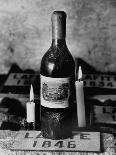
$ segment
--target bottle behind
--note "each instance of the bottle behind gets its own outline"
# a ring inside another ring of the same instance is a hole
[[[62,139],[70,137],[72,134],[72,112],[73,114],[72,108],[73,110],[74,91],[75,69],[75,63],[73,58],[67,47],[65,39],[66,33],[66,13],[62,11],[54,11],[51,18],[52,22],[52,43],[50,48],[44,55],[41,61],[40,73],[41,87],[41,118],[41,130],[43,137],[53,139]]]

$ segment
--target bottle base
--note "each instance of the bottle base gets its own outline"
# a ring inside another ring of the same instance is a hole
[[[69,109],[61,109],[61,111],[57,109],[58,110],[48,109],[42,107],[41,110],[42,110],[41,121],[41,131],[42,135],[44,138],[53,139],[64,139],[68,138],[72,136],[72,119],[71,114]]]

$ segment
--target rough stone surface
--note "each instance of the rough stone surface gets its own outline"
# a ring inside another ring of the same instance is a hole
[[[51,42],[51,15],[54,10],[63,10],[67,12],[67,44],[69,49],[74,57],[78,57],[82,58],[91,65],[97,69],[101,71],[116,71],[116,0],[53,0],[11,0],[0,0],[0,73],[6,73],[9,71],[11,64],[15,62],[23,69],[31,68],[35,70],[35,71],[39,70],[40,65],[40,61],[43,55],[50,46]]]

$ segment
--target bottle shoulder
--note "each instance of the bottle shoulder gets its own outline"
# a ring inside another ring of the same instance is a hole
[[[74,61],[73,57],[70,52],[66,46],[61,47],[57,47],[53,46],[55,47],[50,47],[47,52],[43,55],[42,60],[43,61],[56,62],[57,59],[58,61],[59,59],[60,63],[65,62],[69,62],[67,61],[74,63]]]
[[[40,73],[44,75],[48,74],[46,75],[49,76],[56,76],[54,77],[63,76],[69,76],[69,75],[74,73],[75,67],[75,63],[73,58],[70,52],[66,46],[61,46],[63,47],[57,46],[58,47],[54,46],[51,46],[49,49],[44,55],[41,61],[41,64]]]

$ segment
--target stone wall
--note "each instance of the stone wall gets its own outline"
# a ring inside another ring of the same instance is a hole
[[[79,57],[84,59],[88,63],[97,69],[101,71],[116,71],[116,0],[11,0],[0,0],[0,73],[7,73],[9,70],[12,63],[17,63],[23,70],[28,68],[36,70],[35,71],[39,70],[41,58],[46,51],[50,47],[51,41],[51,15],[54,10],[62,10],[66,11],[67,15],[67,44],[69,49],[74,57]]]

